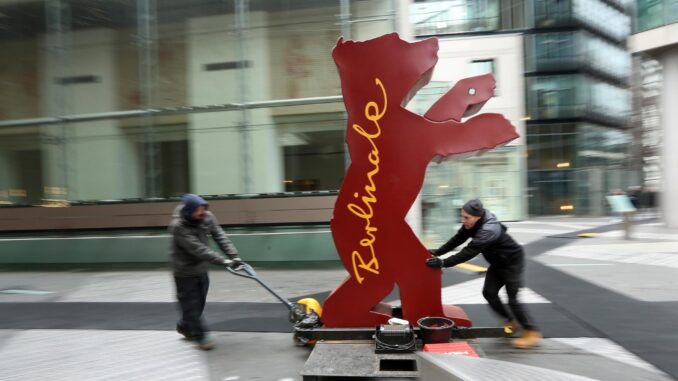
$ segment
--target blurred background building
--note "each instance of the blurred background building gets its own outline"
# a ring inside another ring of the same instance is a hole
[[[499,80],[499,96],[518,101],[506,106],[524,122],[526,134],[526,165],[518,168],[527,172],[526,202],[530,214],[536,215],[569,213],[601,215],[606,212],[604,198],[608,190],[640,185],[640,173],[628,167],[628,148],[632,139],[628,119],[631,109],[631,99],[628,87],[631,68],[631,60],[625,45],[631,26],[629,1],[574,0],[482,0],[478,1],[445,1],[417,3],[420,11],[429,15],[416,23],[415,30],[418,37],[434,35],[456,44],[463,39],[473,39],[473,46],[453,47],[454,54],[465,54],[472,64],[478,65],[484,62],[489,70],[494,70]],[[507,83],[510,77],[523,77],[524,83]],[[502,50],[516,53],[512,60],[502,54]],[[478,47],[487,47],[487,51],[479,51]],[[513,38],[518,43],[506,43]]]
[[[636,69],[634,72],[637,84],[637,100],[634,109],[644,133],[642,141],[642,156],[646,177],[646,185],[661,189],[661,202],[664,221],[669,227],[678,227],[678,201],[674,195],[678,192],[678,172],[671,167],[678,161],[678,153],[675,149],[678,145],[678,88],[678,0],[638,0],[635,33],[629,40],[630,51],[635,54]]]
[[[327,223],[349,159],[343,143],[346,119],[338,75],[330,54],[339,36],[362,41],[396,30],[406,41],[436,36],[440,39],[439,61],[431,81],[407,107],[421,113],[460,78],[492,72],[498,80],[495,96],[482,111],[502,113],[516,126],[522,138],[484,155],[430,165],[420,200],[411,213],[411,222],[426,244],[434,244],[448,237],[463,200],[478,196],[503,220],[521,220],[532,214],[606,214],[604,197],[610,190],[660,185],[658,156],[651,143],[652,128],[632,119],[631,58],[626,49],[634,6],[627,0],[463,0],[441,1],[353,0],[0,0],[0,205],[0,231],[43,238],[55,234],[159,235],[178,196],[189,191],[207,196],[222,223],[233,228],[236,243],[260,260],[336,259]],[[57,250],[79,252],[72,257],[82,261],[95,246],[102,261],[120,260],[124,239],[102,249],[83,237],[81,247],[75,250],[73,241]],[[164,237],[126,250],[127,260],[150,261],[164,259]],[[4,261],[15,261],[30,255],[27,241],[6,241]],[[637,64],[647,69],[637,88],[647,88],[648,78],[662,74],[658,63],[647,59]],[[639,2],[639,13],[658,14],[652,2],[676,6],[670,0]],[[648,94],[643,111],[649,114],[651,101]]]

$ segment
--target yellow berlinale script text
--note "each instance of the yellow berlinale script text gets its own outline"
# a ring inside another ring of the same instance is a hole
[[[362,283],[365,278],[361,274],[361,269],[372,274],[379,274],[379,265],[374,246],[376,241],[377,226],[372,226],[372,219],[374,215],[374,207],[377,203],[377,185],[374,178],[379,172],[379,166],[380,160],[378,147],[376,141],[381,134],[381,127],[379,122],[387,111],[387,93],[379,78],[375,78],[376,85],[380,87],[383,98],[383,106],[379,106],[376,102],[370,101],[365,105],[364,116],[370,123],[367,130],[357,124],[353,124],[352,128],[361,136],[369,142],[372,148],[367,156],[368,161],[372,167],[366,174],[367,182],[363,189],[364,193],[356,192],[352,195],[361,202],[348,204],[348,210],[355,216],[364,221],[364,227],[365,237],[359,241],[360,248],[352,252],[353,273],[358,283]]]

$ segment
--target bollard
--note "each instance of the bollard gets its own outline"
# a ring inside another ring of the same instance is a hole
[[[626,240],[630,240],[631,238],[631,232],[632,220],[633,212],[628,211],[623,213],[623,214],[624,235]]]

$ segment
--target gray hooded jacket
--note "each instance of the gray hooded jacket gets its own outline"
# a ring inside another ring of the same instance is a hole
[[[220,249],[231,258],[238,257],[238,251],[221,228],[216,218],[211,212],[207,211],[203,220],[196,222],[187,220],[181,216],[182,204],[175,208],[169,228],[172,235],[171,250],[171,257],[174,276],[183,277],[202,275],[207,272],[209,263],[218,264],[223,264],[225,259],[208,246],[208,235],[212,236]]]

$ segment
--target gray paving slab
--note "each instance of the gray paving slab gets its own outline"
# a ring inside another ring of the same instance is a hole
[[[76,272],[2,272],[0,277],[0,302],[150,302],[162,302],[171,303],[175,301],[175,288],[171,273],[165,269],[153,271],[98,271]],[[344,268],[307,270],[299,269],[257,269],[257,275],[282,296],[295,301],[297,297],[318,292],[319,284],[325,292],[342,282],[348,274]],[[255,281],[235,276],[214,266],[210,273],[211,285],[207,302],[259,302],[263,303],[278,302],[276,298],[264,289]],[[11,289],[46,291],[51,293],[42,295],[18,294],[3,294],[1,291]]]
[[[555,371],[551,369],[512,362],[486,358],[476,358],[433,353],[418,353],[422,379],[433,381],[502,381],[508,379],[515,381],[547,380],[552,381],[595,381],[594,379],[565,372]]]
[[[3,349],[7,344],[10,340],[12,336],[13,336],[20,332],[19,330],[6,330],[0,329],[0,351],[4,350]]]
[[[212,337],[217,347],[206,354],[210,380],[221,381],[239,381],[252,380],[275,381],[302,381],[300,372],[310,353],[310,348],[304,347],[298,347],[293,344],[291,334],[275,333],[259,333],[213,332]]]
[[[84,380],[177,380],[208,380],[207,360],[205,354],[194,349],[192,345],[164,332],[152,331],[84,331],[62,330],[27,330],[14,334],[0,350],[0,358],[3,364],[0,368],[0,380],[44,380],[61,381]]]
[[[87,277],[83,282],[63,295],[58,302],[90,302],[95,300],[99,302],[163,302],[170,303],[175,300],[175,292],[173,280],[169,271],[143,271],[125,272],[118,271],[114,272],[88,272]]]
[[[555,251],[535,258],[536,261],[570,275],[601,287],[616,291],[636,300],[649,302],[678,301],[678,294],[675,289],[674,282],[678,274],[678,269],[662,266],[639,263],[622,263],[604,258],[592,259],[586,259],[587,247],[571,247],[569,251]],[[575,253],[579,257],[570,257],[568,253]],[[674,255],[678,260],[678,252]],[[591,254],[588,258],[594,257]]]
[[[658,381],[667,381],[673,378],[655,369],[644,368],[635,363],[640,360],[624,351],[619,351],[615,354],[620,361],[594,354],[598,349],[595,344],[591,344],[590,351],[572,346],[555,339],[545,339],[538,348],[528,351],[511,348],[506,341],[493,339],[481,339],[481,344],[487,358],[540,367],[605,381],[633,381],[637,380]],[[633,359],[633,363],[629,364],[629,357]]]
[[[303,376],[326,377],[379,378],[419,378],[416,353],[389,354],[378,354],[374,352],[375,345],[373,341],[342,341],[340,342],[320,342],[316,344],[300,372]]]
[[[0,303],[5,302],[46,302],[58,300],[71,291],[79,289],[91,276],[92,274],[76,272],[22,272],[0,271],[0,291],[13,289],[18,290],[26,290],[45,291],[49,294],[7,294],[0,292]]]

